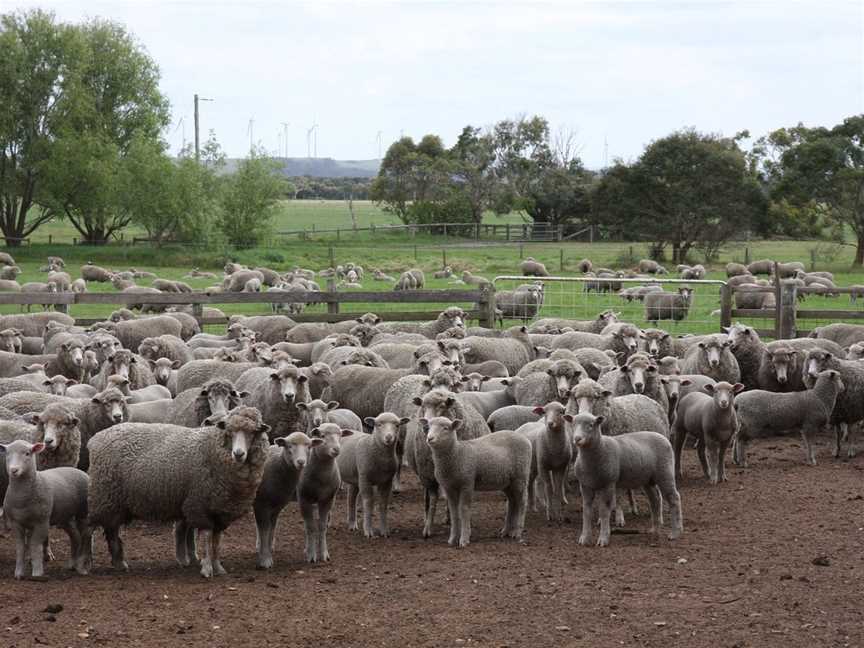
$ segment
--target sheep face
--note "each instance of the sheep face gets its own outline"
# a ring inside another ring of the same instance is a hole
[[[72,412],[62,405],[52,404],[45,408],[42,413],[31,417],[36,426],[37,440],[43,442],[47,450],[56,450],[76,432],[80,421]]]
[[[603,389],[598,383],[591,381],[582,381],[575,387],[571,391],[568,403],[570,411],[574,410],[579,414],[595,414],[606,401],[612,396],[612,391]]]
[[[572,386],[579,382],[581,372],[572,361],[566,360],[557,360],[547,371],[547,375],[555,382],[559,399],[566,399],[569,395]]]
[[[129,387],[130,383],[129,379],[118,375],[112,375],[108,377],[106,384],[108,388],[109,386],[117,389],[127,397],[129,394]]]
[[[656,365],[650,363],[641,358],[631,357],[631,362],[621,367],[620,371],[628,377],[635,394],[643,394],[648,378],[652,375],[656,375],[657,369]]]
[[[159,355],[161,350],[158,341],[153,338],[147,338],[138,346],[138,353],[146,359],[156,359]]]
[[[653,357],[658,358],[661,350],[660,347],[661,343],[670,337],[667,332],[657,329],[649,329],[644,331],[640,332],[640,336],[643,340],[647,351]]]
[[[380,331],[373,325],[359,323],[350,329],[349,334],[360,341],[362,346],[368,346],[376,334]]]
[[[84,371],[91,374],[95,374],[99,371],[100,365],[97,355],[94,351],[89,349],[84,351],[84,362],[83,367]]]
[[[104,335],[95,338],[87,347],[94,352],[97,360],[100,365],[104,362],[117,351],[121,350],[122,346],[118,340],[112,336]]]
[[[547,430],[554,432],[564,432],[565,425],[565,408],[561,403],[555,402],[551,402],[542,407],[539,406],[534,408],[533,412],[539,416],[543,417]]]
[[[859,343],[855,343],[849,347],[847,354],[847,359],[852,360],[861,360],[864,356],[864,344]]]
[[[371,367],[379,366],[378,359],[373,353],[366,350],[359,350],[354,352],[353,352],[346,358],[339,362],[342,365],[359,365]]]
[[[368,417],[364,419],[365,425],[372,431],[372,435],[375,442],[388,448],[393,446],[401,435],[401,431],[410,419],[404,417],[400,418],[389,412],[385,412],[375,417]]]
[[[418,418],[424,418],[430,420],[438,417],[442,417],[449,413],[456,401],[452,394],[444,392],[431,391],[422,398],[415,398],[413,402],[419,407]]]
[[[270,378],[278,388],[282,398],[286,403],[292,403],[301,384],[307,382],[308,378],[304,375],[299,373],[295,367],[287,367],[276,372],[271,373]]]
[[[797,355],[795,351],[788,347],[781,347],[767,352],[769,364],[773,371],[779,384],[787,384],[790,369],[794,371]]]
[[[307,419],[311,428],[317,428],[327,421],[327,412],[337,408],[340,404],[336,401],[325,402],[319,399],[316,399],[309,402],[298,402],[296,405],[297,409],[306,413]]]
[[[168,358],[158,358],[160,359],[150,361],[151,370],[158,385],[166,386],[171,378],[172,369],[178,369],[180,365],[180,361],[173,361]]]
[[[693,382],[689,379],[682,379],[677,375],[669,375],[667,376],[662,376],[660,380],[665,390],[670,403],[670,408],[672,407],[672,403],[677,403],[680,396],[680,386],[689,386]]]
[[[125,397],[120,391],[115,388],[109,388],[95,395],[91,398],[91,402],[99,407],[100,413],[104,418],[115,424],[121,423],[128,420],[129,416]]]
[[[79,368],[83,367],[84,359],[84,348],[81,342],[74,340],[73,341],[65,342],[60,347],[62,355],[74,366]],[[128,367],[127,369],[127,378],[128,376]]]
[[[205,384],[202,388],[198,398],[201,399],[206,399],[210,413],[210,417],[216,418],[225,416],[231,410],[240,405],[243,398],[248,395],[248,392],[239,392],[227,381],[215,380]]]
[[[417,359],[415,365],[415,370],[419,373],[426,375],[430,375],[443,366],[445,362],[445,360],[438,352],[432,352],[424,355]]]
[[[450,361],[450,364],[457,367],[461,367],[464,363],[464,357],[461,346],[458,340],[439,340],[437,346],[446,359]]]
[[[482,383],[486,382],[490,380],[489,376],[484,376],[475,372],[462,377],[461,380],[465,391],[472,392],[480,392],[482,387]]]
[[[462,424],[461,419],[455,419],[451,420],[445,417],[439,416],[429,418],[420,418],[420,424],[422,428],[426,433],[426,440],[430,447],[437,449],[441,449],[446,448],[455,444],[457,432],[461,428]]]
[[[715,339],[710,339],[707,341],[698,343],[698,346],[706,361],[709,367],[715,368],[720,365],[722,352],[732,342],[726,341],[722,341]]]
[[[20,353],[22,348],[21,331],[17,329],[6,329],[0,332],[0,350],[16,353]]]
[[[460,391],[462,387],[462,376],[458,371],[448,366],[443,366],[434,372],[428,379],[424,379],[423,384],[424,388],[428,391],[435,389],[442,389],[454,392]]]
[[[56,375],[51,378],[44,380],[42,384],[47,389],[48,393],[61,396],[65,396],[69,385],[77,384],[77,381],[73,379],[68,379],[64,376],[60,375]]]
[[[245,463],[250,454],[250,450],[256,442],[262,441],[262,436],[266,437],[271,427],[262,422],[260,414],[255,408],[241,407],[230,412],[223,418],[216,423],[216,427],[222,432],[222,446],[230,452],[232,460],[239,465]]]
[[[613,335],[621,341],[621,344],[631,352],[636,352],[638,349],[639,330],[631,326],[622,327],[622,328]]]
[[[301,432],[295,432],[285,437],[279,437],[274,440],[275,444],[283,449],[281,455],[283,461],[290,467],[298,471],[302,470],[304,466],[308,463],[309,453],[310,449],[319,446],[323,444],[323,440],[319,438],[311,439],[305,434]]]
[[[833,354],[819,349],[812,349],[807,352],[804,364],[803,375],[804,379],[810,378],[815,380],[822,371],[829,369],[829,363],[833,358]]]
[[[594,417],[592,414],[579,414],[575,416],[569,415],[565,415],[565,420],[572,425],[572,443],[577,448],[585,448],[599,441],[601,436],[601,425],[606,418],[602,416]]]
[[[703,389],[711,395],[717,407],[721,410],[727,410],[733,406],[734,402],[734,396],[744,389],[744,385],[740,383],[731,384],[722,381],[716,384],[706,384]]]
[[[24,479],[29,477],[36,472],[36,455],[45,449],[45,445],[42,443],[31,444],[30,442],[22,440],[17,440],[7,445],[0,444],[0,454],[5,455],[6,466],[7,474],[13,479]]]
[[[312,439],[319,439],[323,442],[315,447],[315,452],[334,459],[340,454],[341,446],[341,438],[353,434],[351,430],[344,430],[339,428],[339,426],[332,423],[325,423],[311,430],[310,435]]]
[[[439,321],[445,321],[446,325],[445,328],[457,327],[458,328],[464,328],[465,324],[464,322],[466,316],[465,311],[458,307],[449,307],[442,312],[439,316]]]
[[[107,358],[109,366],[110,373],[118,375],[128,379],[130,375],[130,368],[132,364],[136,363],[136,359],[133,357],[131,352],[125,349],[122,349]]]

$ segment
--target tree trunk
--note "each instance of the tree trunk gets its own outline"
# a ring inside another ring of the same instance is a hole
[[[857,239],[857,243],[855,259],[853,263],[854,266],[862,266],[864,263],[864,230],[862,233],[858,235]]]

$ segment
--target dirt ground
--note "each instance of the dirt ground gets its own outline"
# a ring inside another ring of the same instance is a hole
[[[302,525],[295,505],[284,512],[277,538],[276,567],[268,574],[254,569],[254,525],[250,515],[229,529],[222,552],[229,575],[206,582],[193,568],[183,570],[174,563],[169,527],[136,524],[126,534],[130,573],[113,573],[101,534],[97,537],[94,574],[87,577],[66,574],[56,562],[49,567],[49,582],[14,582],[14,546],[11,538],[0,539],[0,645],[5,646],[472,646],[652,646],[725,647],[864,646],[864,454],[853,460],[832,460],[826,437],[819,448],[819,467],[803,466],[803,452],[794,439],[753,444],[749,470],[732,467],[727,484],[712,489],[697,475],[695,454],[688,455],[682,493],[686,534],[675,543],[646,536],[647,517],[629,517],[628,527],[642,533],[613,535],[609,548],[578,547],[579,496],[571,495],[566,524],[548,524],[540,513],[530,513],[523,544],[496,538],[503,514],[503,500],[491,492],[476,499],[472,544],[462,551],[447,547],[444,525],[430,541],[420,539],[422,494],[409,476],[407,490],[395,498],[391,520],[396,531],[387,539],[366,540],[345,530],[345,496],[339,498],[329,537],[333,561],[313,567],[302,562]],[[68,546],[64,537],[53,532],[55,552],[62,558]]]

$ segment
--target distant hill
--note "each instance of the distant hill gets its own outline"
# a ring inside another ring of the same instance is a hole
[[[377,176],[380,160],[335,160],[331,158],[275,158],[282,163],[284,175],[289,177],[304,176],[323,178],[350,177],[361,178],[371,178]],[[233,173],[239,161],[235,158],[228,158],[223,173]]]

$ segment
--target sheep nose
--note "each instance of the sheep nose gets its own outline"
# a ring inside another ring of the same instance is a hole
[[[284,399],[287,403],[293,400],[295,396],[294,392],[290,392],[290,393],[287,392],[283,394]]]
[[[114,414],[112,417],[115,423],[116,422],[122,422],[123,418],[123,415],[121,414]]]
[[[778,383],[783,384],[785,384],[787,380],[785,376],[778,375],[777,378]]]
[[[641,383],[635,383],[634,388],[637,394],[641,394],[644,390],[644,384],[640,382]]]
[[[18,476],[20,473],[20,468],[16,467],[12,467],[11,469],[10,467],[10,473],[14,476]]]
[[[305,458],[298,458],[296,461],[297,466],[303,468],[301,467],[305,466],[306,460]]]
[[[233,457],[236,462],[241,462],[245,459],[246,453],[244,450],[240,449],[235,449],[232,454],[233,454]]]

